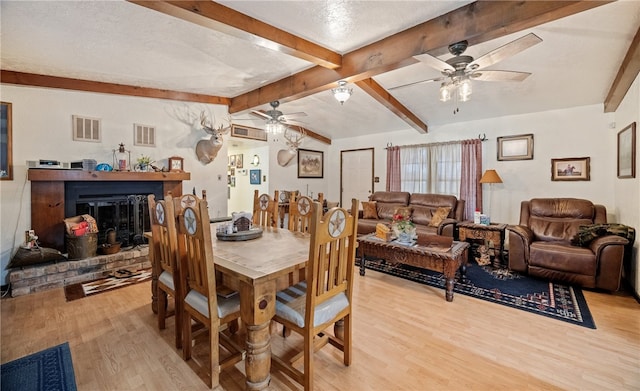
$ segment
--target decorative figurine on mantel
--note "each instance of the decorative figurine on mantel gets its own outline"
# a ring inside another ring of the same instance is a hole
[[[113,169],[117,171],[130,171],[130,150],[126,150],[124,144],[120,142],[118,149],[113,149]]]

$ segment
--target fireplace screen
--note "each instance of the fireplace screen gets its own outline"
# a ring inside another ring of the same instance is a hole
[[[120,195],[96,197],[87,198],[83,197],[76,201],[76,215],[88,214],[95,218],[99,231],[98,238],[98,244],[106,243],[106,234],[109,229],[115,229],[117,241],[121,242],[123,246],[139,245],[148,242],[143,234],[150,226],[148,211],[147,195],[131,194],[133,195]]]

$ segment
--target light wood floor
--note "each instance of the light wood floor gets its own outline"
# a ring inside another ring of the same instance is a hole
[[[452,303],[446,303],[443,291],[368,270],[365,277],[356,276],[354,302],[354,350],[352,366],[344,367],[338,352],[329,345],[316,354],[315,389],[320,390],[575,390],[640,390],[640,306],[631,295],[584,292],[598,328],[593,330],[456,294]],[[167,329],[160,332],[150,306],[150,282],[66,303],[62,289],[1,300],[1,363],[6,362],[66,341],[70,343],[78,390],[205,390],[204,372],[199,368],[207,352],[196,348],[195,360],[185,363],[173,345],[173,321],[169,321]],[[222,384],[226,390],[244,390],[242,362],[221,375]],[[274,390],[298,388],[282,374],[273,374],[271,386]],[[273,335],[273,351],[280,352],[299,341],[293,336],[286,339]]]

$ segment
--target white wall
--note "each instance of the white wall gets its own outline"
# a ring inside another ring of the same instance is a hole
[[[640,246],[640,237],[638,236],[640,229],[640,77],[638,75],[615,113],[615,129],[610,129],[609,136],[613,143],[617,143],[617,133],[632,123],[636,122],[636,178],[614,179],[615,213],[620,216],[618,222],[636,228],[636,240],[634,244],[634,253],[631,274],[628,279],[633,286],[636,294],[640,295],[640,274],[638,262],[638,254]],[[614,160],[614,169],[616,164]]]
[[[195,187],[197,194],[206,189],[211,216],[225,215],[227,210],[226,178],[227,164],[227,148],[225,144],[214,161],[208,165],[200,164],[195,155],[195,146],[198,140],[207,136],[205,132],[181,122],[176,117],[174,111],[184,109],[185,103],[173,101],[30,87],[1,85],[2,101],[11,102],[13,111],[13,149],[14,181],[0,181],[0,253],[1,285],[6,284],[6,267],[12,255],[23,240],[25,231],[31,227],[30,184],[27,180],[26,160],[52,159],[67,162],[88,158],[112,164],[112,151],[122,141],[131,152],[132,161],[141,154],[152,156],[158,166],[167,166],[167,157],[175,155],[183,156],[185,170],[191,173],[191,180],[183,182],[183,192],[191,192]],[[102,119],[102,143],[72,142],[72,118],[74,114]],[[133,126],[134,122],[156,126],[157,144],[155,148],[133,146]],[[220,121],[226,118],[227,107],[218,105],[187,104],[195,114],[203,110],[214,115]]]

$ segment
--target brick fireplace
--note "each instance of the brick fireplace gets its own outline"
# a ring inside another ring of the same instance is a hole
[[[107,228],[117,227],[118,231],[118,239],[131,248],[109,255],[103,255],[77,260],[37,265],[20,269],[12,269],[9,274],[13,297],[40,291],[62,287],[70,284],[102,278],[121,268],[147,268],[152,266],[148,256],[148,245],[138,246],[142,240],[143,232],[149,225],[145,221],[146,195],[153,194],[162,199],[169,191],[175,196],[182,196],[182,181],[190,179],[190,173],[166,172],[139,173],[135,172],[97,172],[74,170],[40,169],[29,169],[28,178],[31,182],[31,227],[39,237],[40,245],[65,252],[65,231],[64,218],[86,213],[96,218],[102,239]]]

